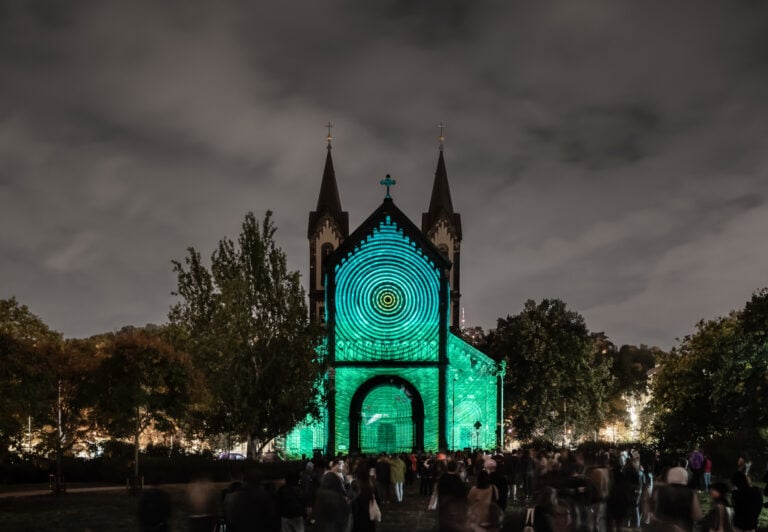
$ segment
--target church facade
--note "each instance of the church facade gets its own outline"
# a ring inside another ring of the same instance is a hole
[[[328,326],[324,351],[330,366],[323,385],[329,400],[322,420],[301,425],[286,436],[285,449],[288,454],[336,453],[460,449],[471,447],[493,448],[502,444],[502,385],[504,368],[457,336],[460,313],[460,272],[461,216],[453,210],[441,140],[441,144],[429,207],[419,228],[396,206],[389,189],[396,183],[389,176],[380,182],[387,190],[381,205],[351,234],[347,214],[342,208],[332,159],[330,137],[317,207],[309,216],[308,232],[310,269],[309,278],[310,312]]]

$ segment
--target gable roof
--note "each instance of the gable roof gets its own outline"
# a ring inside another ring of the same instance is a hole
[[[430,240],[426,238],[419,228],[396,206],[391,198],[385,198],[380,206],[350,235],[342,243],[338,248],[326,258],[327,266],[331,267],[336,265],[372,234],[387,217],[402,231],[404,235],[417,245],[428,259],[432,261],[439,270],[447,270],[451,268],[451,263]]]

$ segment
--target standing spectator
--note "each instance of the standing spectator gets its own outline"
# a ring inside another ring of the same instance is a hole
[[[497,461],[490,459],[485,462],[485,470],[489,477],[490,482],[496,487],[497,495],[496,503],[503,512],[506,509],[508,493],[508,482],[505,476],[497,470]]]
[[[406,485],[411,486],[418,475],[418,460],[415,454],[411,453],[408,457],[408,459],[406,462]]]
[[[695,490],[699,491],[701,488],[701,483],[702,471],[704,464],[704,456],[697,447],[688,455],[688,465],[691,473],[691,477],[689,480],[689,486]]]
[[[594,524],[596,532],[605,532],[607,524],[606,520],[607,500],[610,493],[610,472],[608,468],[609,458],[609,453],[602,453],[598,458],[597,467],[593,468],[589,476],[590,486],[592,494],[591,503],[591,507],[595,522]]]
[[[704,463],[702,469],[704,486],[705,492],[709,493],[711,486],[711,480],[712,462],[709,456],[705,454],[704,457]]]
[[[305,467],[300,476],[300,486],[305,507],[306,516],[311,514],[311,513],[315,492],[315,483],[313,471],[314,469],[314,463],[310,461],[306,463]]]
[[[399,504],[403,501],[403,487],[405,479],[406,465],[399,455],[396,454],[388,458],[388,461],[390,469],[390,481],[394,490],[396,499]]]
[[[261,473],[258,469],[253,468],[246,471],[244,477],[245,482],[242,486],[226,495],[223,503],[225,520],[228,532],[257,532],[261,531],[268,532],[276,529],[277,514],[271,497],[264,488],[261,482],[262,478]]]
[[[533,525],[535,532],[553,532],[557,530],[567,530],[563,525],[567,525],[568,514],[560,505],[557,498],[557,491],[551,486],[545,486],[539,491],[534,508],[533,517]],[[562,522],[566,519],[566,523]]]
[[[621,466],[621,457],[612,456],[611,460],[610,475],[610,485],[609,494],[606,503],[606,507],[607,529],[618,532],[624,527],[629,520],[631,515],[631,511],[634,504],[634,489],[633,484],[630,480],[632,473],[628,474],[626,467]],[[624,459],[624,464],[631,463]]]
[[[375,467],[376,479],[378,490],[384,504],[390,504],[390,465],[386,455],[383,451],[376,462]]]
[[[750,455],[746,452],[740,452],[737,462],[737,470],[744,473],[748,478],[752,463]]]
[[[522,477],[520,473],[520,460],[518,454],[518,450],[516,450],[505,460],[504,467],[505,473],[510,482],[510,496],[514,505],[517,498],[517,492],[518,486],[522,484]]]
[[[467,492],[464,483],[458,475],[458,466],[456,462],[452,460],[447,463],[446,473],[442,474],[437,482],[438,502],[438,529],[442,532],[463,532],[465,526],[467,502]]]
[[[427,457],[423,457],[423,459],[419,461],[419,467],[418,471],[420,480],[419,485],[419,494],[428,496],[432,494],[433,486],[433,462]]]
[[[717,482],[711,486],[709,493],[711,497],[711,506],[709,511],[700,523],[700,528],[704,531],[712,530],[726,532],[733,532],[733,510],[728,503],[727,498],[728,488],[723,482]]]
[[[654,490],[656,509],[654,517],[654,528],[671,530],[676,527],[684,531],[691,532],[695,523],[701,520],[703,516],[696,493],[688,487],[688,478],[687,471],[679,466],[668,469],[666,477],[667,484],[659,487]]]
[[[754,531],[757,527],[758,519],[762,509],[762,496],[759,489],[751,484],[746,474],[741,471],[737,471],[732,478],[732,482],[734,489],[732,496],[734,513],[733,520],[734,527],[737,532],[745,532]]]
[[[281,523],[281,532],[303,532],[304,528],[305,509],[303,493],[298,485],[299,477],[297,473],[292,471],[286,474],[285,479],[286,483],[278,489],[275,496],[277,507],[277,511],[280,517]]]
[[[362,467],[358,467],[355,474],[354,486],[357,493],[351,503],[351,508],[353,523],[352,532],[376,532],[377,521],[371,519],[370,506],[374,500],[377,505],[380,503],[374,484],[366,464]]]
[[[533,496],[535,473],[535,465],[533,457],[533,452],[530,448],[523,451],[523,452],[519,462],[520,472],[522,478],[523,484],[524,497],[530,500]]]
[[[351,514],[343,483],[336,472],[328,471],[322,478],[316,494],[315,504],[313,510],[313,516],[315,520],[314,530],[318,532],[346,532],[350,524]]]
[[[468,517],[471,524],[475,529],[487,527],[491,525],[492,517],[498,514],[498,512],[494,513],[492,507],[497,507],[498,493],[497,487],[491,481],[489,473],[485,470],[481,470],[477,477],[476,485],[470,489],[467,497],[468,513]]]

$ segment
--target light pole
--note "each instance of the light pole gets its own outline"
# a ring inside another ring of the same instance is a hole
[[[455,450],[455,384],[458,379],[458,375],[454,375],[452,382],[452,424],[451,429],[452,433],[451,444],[451,450]]]
[[[474,426],[476,430],[476,449],[480,449],[479,443],[479,439],[480,429],[482,427],[482,423],[478,420],[474,425]]]

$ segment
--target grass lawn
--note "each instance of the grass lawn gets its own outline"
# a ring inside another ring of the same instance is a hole
[[[69,493],[57,496],[48,495],[0,498],[0,531],[46,531],[50,530],[65,531],[137,531],[137,510],[139,497],[121,490],[108,492]],[[174,485],[162,486],[171,496],[173,509],[172,530],[188,530],[188,516],[192,515],[219,512],[219,497],[226,484],[198,483],[186,485]]]

